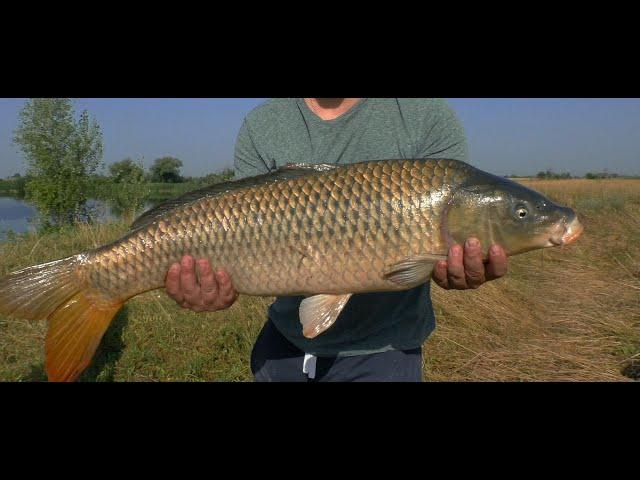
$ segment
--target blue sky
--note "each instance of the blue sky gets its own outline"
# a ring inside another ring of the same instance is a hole
[[[611,172],[640,175],[640,99],[447,99],[457,113],[467,135],[472,163],[481,168],[496,174],[534,174],[540,170],[550,168],[558,172],[567,170],[576,175],[607,169]],[[108,164],[126,157],[143,158],[147,167],[159,156],[172,155],[184,161],[184,175],[202,175],[232,165],[234,142],[244,116],[265,99],[75,99],[76,112],[86,109],[98,120],[104,136],[104,163]],[[0,99],[0,177],[25,172],[22,156],[12,142],[13,132],[17,125],[18,113],[26,99]]]

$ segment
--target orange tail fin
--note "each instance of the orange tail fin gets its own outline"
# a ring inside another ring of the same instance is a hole
[[[49,323],[45,346],[46,358],[45,367],[50,381],[75,381],[89,365],[98,346],[111,321],[123,303],[114,304],[100,304],[92,301],[85,291],[80,291],[58,308],[48,317]]]
[[[77,379],[90,362],[106,330],[123,303],[105,302],[90,291],[78,271],[83,259],[82,255],[78,255],[14,272],[0,279],[0,313],[33,320],[47,318],[49,322],[45,348],[46,357],[45,366],[50,381],[73,381]]]

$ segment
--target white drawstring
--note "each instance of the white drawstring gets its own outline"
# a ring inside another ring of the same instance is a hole
[[[312,379],[315,378],[317,357],[311,354],[305,354],[303,362],[303,373],[307,374],[308,378]]]

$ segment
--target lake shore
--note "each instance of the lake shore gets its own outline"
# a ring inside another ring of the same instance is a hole
[[[114,183],[105,183],[94,187],[89,194],[88,207],[97,223],[113,220],[122,220],[125,216],[129,219],[140,214],[159,203],[200,187],[198,182],[185,182],[171,184],[161,183],[149,183],[141,185],[148,190],[147,194],[142,196],[144,204],[136,210],[123,212],[115,200],[119,185]],[[35,231],[38,214],[36,207],[27,200],[15,190],[6,189],[0,191],[0,242],[6,239],[8,235],[21,234]]]

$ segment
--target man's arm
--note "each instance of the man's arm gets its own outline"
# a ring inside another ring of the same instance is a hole
[[[487,257],[487,263],[483,263],[483,251],[479,239],[469,237],[463,246],[455,244],[449,249],[447,260],[436,262],[432,275],[435,282],[444,289],[473,289],[477,288],[487,281],[499,278],[506,274],[507,268],[507,256],[500,245],[491,245]],[[416,145],[419,158],[444,158],[468,161],[468,148],[463,128],[454,112],[444,100],[432,99],[424,106],[425,110],[422,124],[417,134]]]

